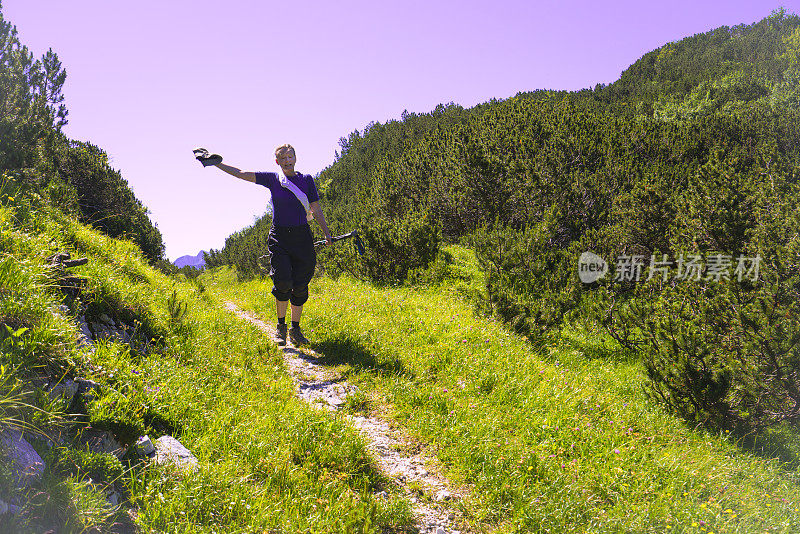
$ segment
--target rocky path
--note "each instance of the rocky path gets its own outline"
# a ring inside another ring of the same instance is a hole
[[[451,506],[453,502],[461,498],[446,479],[436,472],[430,459],[420,454],[409,453],[409,443],[400,433],[378,418],[345,415],[367,439],[369,448],[375,456],[381,469],[396,481],[412,503],[414,515],[417,519],[417,527],[422,534],[460,534],[452,528],[456,521],[456,513]],[[282,348],[285,363],[297,384],[298,396],[316,407],[334,412],[340,409],[347,399],[345,398],[357,389],[338,377],[334,372],[315,363],[316,358],[321,356],[308,349],[300,351],[288,344]],[[243,311],[230,302],[226,302],[227,309],[255,325],[271,337],[274,328]],[[424,488],[424,496],[419,495],[411,486]]]

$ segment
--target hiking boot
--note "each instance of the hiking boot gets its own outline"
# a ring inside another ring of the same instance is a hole
[[[278,324],[273,335],[273,340],[277,345],[282,346],[286,345],[287,330],[287,326],[284,322],[284,324]]]
[[[292,327],[289,331],[289,339],[291,340],[292,344],[296,346],[309,344],[309,340],[303,335],[299,327]]]

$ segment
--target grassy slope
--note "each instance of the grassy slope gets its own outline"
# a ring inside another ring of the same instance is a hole
[[[273,528],[297,531],[377,530],[409,524],[407,502],[375,500],[370,494],[384,484],[358,436],[342,419],[310,409],[297,401],[279,356],[259,332],[223,311],[218,299],[230,298],[270,320],[273,312],[268,283],[234,284],[230,270],[205,275],[199,285],[171,280],[149,268],[131,244],[107,238],[57,214],[4,200],[0,213],[0,321],[19,334],[2,340],[0,418],[14,417],[47,432],[69,419],[53,404],[44,413],[24,407],[22,402],[38,402],[29,387],[31,375],[86,376],[105,385],[104,420],[132,420],[156,436],[154,413],[200,458],[200,469],[193,475],[127,465],[124,477],[142,529],[175,532],[248,531]],[[453,481],[474,486],[474,498],[463,505],[474,526],[513,531],[791,532],[800,529],[796,475],[790,466],[742,452],[726,438],[687,429],[644,399],[640,365],[620,359],[589,334],[573,332],[543,354],[495,322],[476,316],[454,288],[477,285],[474,262],[466,251],[454,249],[461,275],[439,288],[379,289],[346,279],[315,281],[304,324],[329,365],[340,367],[367,393],[350,408],[383,411],[432,449]],[[75,345],[75,324],[53,308],[62,298],[43,259],[60,249],[91,258],[88,265],[72,269],[89,280],[84,299],[91,309],[141,322],[135,346],[151,345],[147,357],[120,343],[101,344],[93,355]],[[80,470],[66,474],[55,469],[62,447],[48,451],[44,441],[30,438],[49,462],[45,480],[25,495],[26,509],[34,524],[67,524],[75,532],[92,525],[106,527],[126,512],[108,508]],[[171,317],[169,300],[176,300],[189,306],[185,317]],[[0,465],[0,489],[16,491]]]
[[[76,424],[58,403],[45,403],[33,392],[32,377],[84,376],[103,384],[103,394],[97,405],[89,406],[95,425],[125,422],[157,438],[167,427],[199,458],[199,468],[193,475],[160,467],[123,463],[122,482],[129,488],[137,525],[145,531],[184,532],[247,532],[276,529],[288,532],[355,531],[375,532],[410,522],[407,503],[396,498],[376,499],[371,495],[384,485],[358,434],[338,418],[312,410],[294,397],[294,387],[276,351],[266,343],[260,332],[224,311],[202,286],[169,279],[148,266],[133,244],[108,238],[54,212],[6,197],[0,201],[0,328],[7,324],[17,335],[0,335],[0,420],[12,420],[52,435],[57,428],[69,428],[67,444],[50,449],[46,440],[29,431],[28,438],[45,458],[47,468],[43,481],[26,491],[16,488],[7,466],[0,465],[0,498],[20,497],[24,519],[0,526],[14,532],[41,531],[54,527],[67,532],[109,530],[114,522],[129,522],[127,504],[117,509],[107,505],[98,486],[88,484],[88,473],[84,468],[58,469],[72,438],[85,424]],[[77,346],[75,322],[54,308],[64,297],[54,284],[44,258],[62,249],[90,259],[87,265],[70,270],[89,279],[83,298],[91,310],[122,318],[137,326],[134,347],[150,346],[147,356],[122,343],[101,343],[92,355]],[[188,305],[185,316],[175,313],[175,301]]]
[[[315,280],[303,322],[316,350],[325,354],[325,363],[338,367],[367,394],[352,407],[385,412],[434,452],[453,481],[474,486],[474,499],[463,506],[478,528],[500,525],[500,531],[571,532],[800,532],[800,492],[795,465],[744,452],[724,436],[689,429],[645,399],[641,365],[605,347],[599,335],[580,331],[565,334],[553,345],[540,352],[493,320],[474,316],[470,305],[460,295],[476,284],[474,260],[466,250],[453,248],[459,275],[437,288],[377,288],[345,278]],[[269,283],[256,281],[235,285],[229,272],[215,289],[270,322],[274,316]]]

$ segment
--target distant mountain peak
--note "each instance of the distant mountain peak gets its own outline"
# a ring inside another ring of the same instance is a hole
[[[206,252],[201,250],[196,256],[186,255],[180,257],[173,262],[176,267],[181,268],[186,266],[190,266],[199,269],[203,268],[205,266],[205,262],[204,255]]]

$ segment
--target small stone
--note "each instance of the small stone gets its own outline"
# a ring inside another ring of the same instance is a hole
[[[89,324],[91,330],[94,334],[93,339],[98,340],[103,339],[105,331],[105,328],[99,323],[93,322]]]
[[[41,477],[44,471],[44,463],[42,459],[29,443],[24,438],[21,432],[15,428],[7,428],[0,433],[0,446],[11,468],[12,473],[18,485],[28,486]]]
[[[80,330],[80,332],[78,335],[78,342],[79,346],[87,345],[92,346],[93,335],[86,321],[84,316],[79,316],[76,320]]]
[[[77,393],[86,397],[87,402],[93,400],[95,397],[96,392],[98,392],[100,388],[99,384],[93,381],[81,378],[76,378],[74,382],[78,384],[78,389]]]
[[[148,435],[146,435],[139,438],[138,439],[135,445],[138,454],[143,457],[152,457],[156,454],[155,448]]]
[[[82,446],[87,448],[93,452],[98,453],[106,453],[111,454],[120,459],[124,456],[126,450],[114,437],[112,433],[107,431],[94,429],[87,429],[82,432],[79,440]]]
[[[11,515],[16,515],[19,511],[19,507],[15,505],[7,503],[4,500],[0,499],[0,515],[10,514]]]
[[[446,530],[443,527],[439,526],[436,530],[436,534],[447,534]]]
[[[56,384],[50,389],[49,396],[51,400],[60,396],[63,397],[68,405],[71,403],[72,399],[79,389],[79,385],[69,378],[63,382]]]
[[[106,500],[113,506],[117,506],[120,502],[120,498],[119,493],[113,490],[106,496]]]
[[[446,490],[440,490],[436,495],[435,499],[437,502],[441,502],[451,500],[452,496],[450,492]]]

